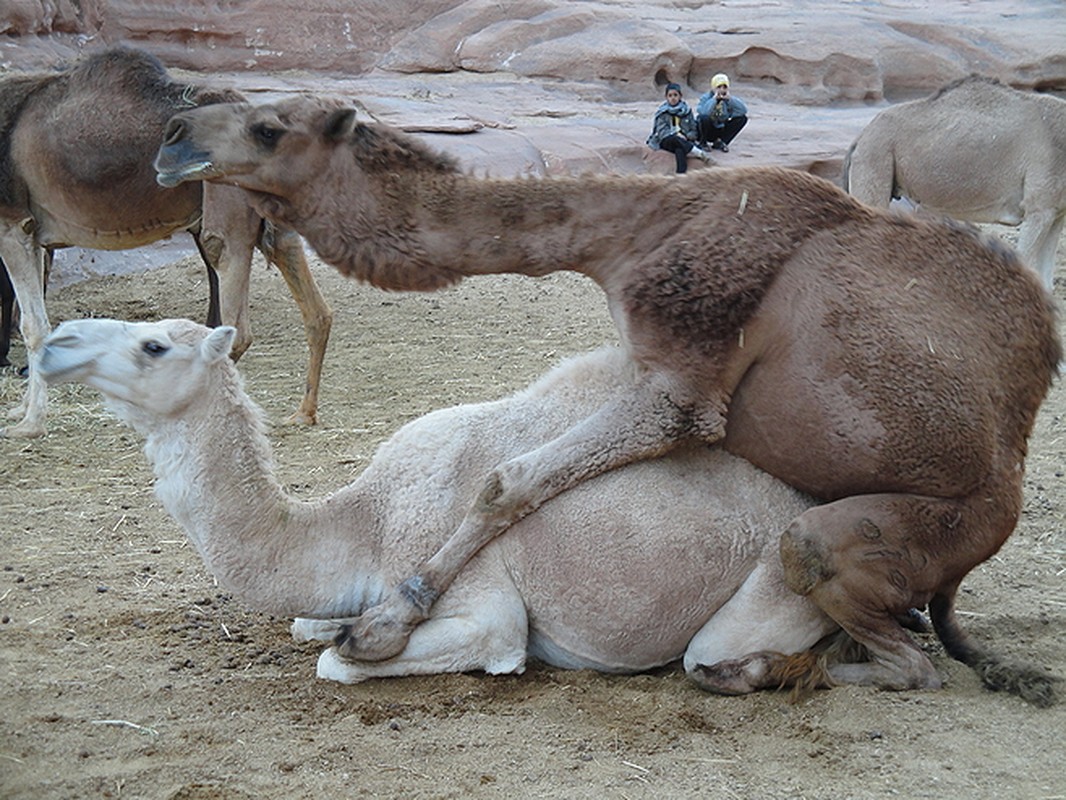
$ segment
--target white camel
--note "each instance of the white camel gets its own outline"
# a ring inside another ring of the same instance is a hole
[[[1066,102],[1053,96],[1018,91],[989,78],[971,76],[949,84],[930,97],[890,107],[876,115],[852,145],[845,160],[844,187],[867,204],[886,207],[892,198],[905,197],[922,208],[971,222],[1020,226],[1018,248],[1024,261],[1040,275],[1047,289],[1053,286],[1056,250],[1066,217]]]
[[[229,354],[233,328],[209,329],[185,320],[141,324],[95,319],[64,322],[45,340],[40,369],[49,382],[79,381],[101,390],[110,409],[147,437],[145,451],[156,472],[156,492],[221,583],[255,609],[298,618],[293,631],[298,638],[331,639],[344,620],[379,602],[389,588],[427,557],[461,520],[493,464],[552,439],[638,377],[632,363],[619,349],[607,348],[563,364],[530,387],[504,400],[439,410],[405,426],[380,449],[357,481],[320,501],[302,502],[288,497],[277,482],[259,411],[246,396]],[[341,658],[331,646],[319,659],[318,675],[338,681],[480,669],[490,673],[522,672],[528,654],[560,667],[625,672],[645,670],[684,657],[685,670],[704,688],[732,694],[792,682],[797,664],[809,666],[817,659],[808,649],[839,628],[813,602],[787,589],[777,548],[780,532],[813,501],[721,449],[698,444],[591,479],[543,505],[477,554],[397,657],[364,663]]]

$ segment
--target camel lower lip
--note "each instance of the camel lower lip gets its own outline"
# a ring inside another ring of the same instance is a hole
[[[199,164],[191,165],[177,170],[157,171],[156,180],[159,185],[166,188],[172,188],[184,182],[194,180],[202,180],[210,176],[213,166],[210,162],[204,162]]]

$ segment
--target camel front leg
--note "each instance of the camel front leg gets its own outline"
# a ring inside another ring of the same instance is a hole
[[[0,221],[0,257],[5,263],[21,311],[20,328],[27,353],[28,369],[27,387],[22,401],[8,415],[20,419],[16,424],[0,431],[0,438],[30,438],[42,436],[46,431],[47,389],[37,367],[40,348],[50,328],[44,297],[45,251],[37,245],[32,235],[33,223],[29,218],[20,222]]]
[[[204,184],[203,221],[198,240],[201,254],[218,275],[219,313],[221,324],[234,326],[237,331],[231,355],[236,362],[250,346],[252,341],[250,321],[250,280],[252,253],[259,235],[260,219],[250,207],[241,191],[232,187]]]
[[[318,677],[345,683],[354,683],[374,678],[440,674],[481,670],[490,674],[520,673],[524,670],[527,651],[528,621],[524,605],[513,585],[497,582],[480,574],[468,583],[461,599],[457,599],[414,630],[400,653],[388,660],[358,661],[343,655],[338,648],[330,648],[320,655],[317,670]],[[325,632],[321,626],[311,626],[319,632]]]
[[[309,350],[309,357],[304,396],[297,410],[286,422],[292,424],[314,425],[317,421],[318,396],[324,359],[331,329],[333,312],[321,292],[309,268],[304,251],[302,239],[294,231],[278,228],[269,222],[265,225],[271,236],[264,235],[261,246],[268,258],[276,265],[300,311]]]
[[[388,659],[402,650],[414,626],[426,618],[435,601],[450,585],[472,556],[506,529],[555,496],[585,480],[622,465],[662,455],[678,444],[689,433],[689,414],[672,403],[664,390],[649,379],[608,403],[557,438],[536,449],[498,465],[486,479],[472,507],[447,542],[416,573],[387,595],[381,604],[368,609],[338,642],[338,651],[343,657],[364,660]]]

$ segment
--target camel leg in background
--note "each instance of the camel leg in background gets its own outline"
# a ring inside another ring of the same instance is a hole
[[[237,331],[232,354],[233,360],[238,360],[252,343],[249,294],[252,252],[258,237],[260,219],[248,205],[241,191],[230,187],[205,184],[203,200],[203,219],[198,242],[202,255],[217,273],[219,284],[219,323],[233,326]]]
[[[206,268],[209,291],[209,303],[207,317],[204,324],[213,328],[221,325],[220,295],[219,279],[218,274],[208,253],[203,246],[199,229],[190,232],[193,236],[197,249]]]
[[[1027,213],[1019,229],[1018,250],[1024,262],[1039,274],[1045,286],[1049,291],[1053,291],[1056,252],[1066,215],[1050,210]]]
[[[20,307],[20,329],[27,354],[28,368],[27,386],[23,399],[9,414],[12,418],[21,418],[15,425],[0,430],[0,437],[14,437],[29,438],[41,436],[46,432],[47,392],[44,382],[39,375],[36,362],[44,339],[49,332],[50,326],[44,300],[45,250],[37,245],[32,234],[33,220],[27,219],[20,222],[0,221],[0,257],[6,265]]]
[[[386,595],[382,603],[367,610],[338,640],[338,651],[342,657],[360,660],[384,660],[401,652],[414,626],[428,617],[434,602],[450,585],[471,557],[499,534],[555,496],[585,480],[618,467],[666,453],[690,435],[691,415],[673,403],[664,388],[652,380],[643,380],[631,391],[619,396],[557,438],[540,447],[497,466],[487,478],[472,507],[447,542],[412,577]],[[720,435],[724,435],[724,402]]]
[[[305,253],[302,238],[292,230],[279,228],[265,221],[260,241],[260,246],[267,258],[276,265],[301,313],[309,352],[309,359],[304,395],[296,412],[288,419],[287,423],[314,425],[317,421],[318,396],[324,359],[331,329],[333,312],[321,292],[310,270]]]
[[[0,366],[9,366],[10,339],[13,327],[15,295],[6,266],[0,258]]]

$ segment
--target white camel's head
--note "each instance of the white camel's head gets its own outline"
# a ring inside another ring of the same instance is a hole
[[[124,419],[133,423],[148,416],[154,419],[172,418],[183,412],[192,399],[203,393],[208,372],[216,368],[233,369],[228,358],[236,332],[235,328],[227,326],[211,329],[187,320],[175,319],[156,322],[126,322],[109,319],[85,319],[63,322],[46,338],[39,362],[40,373],[48,383],[80,382],[101,391],[111,409]]]

